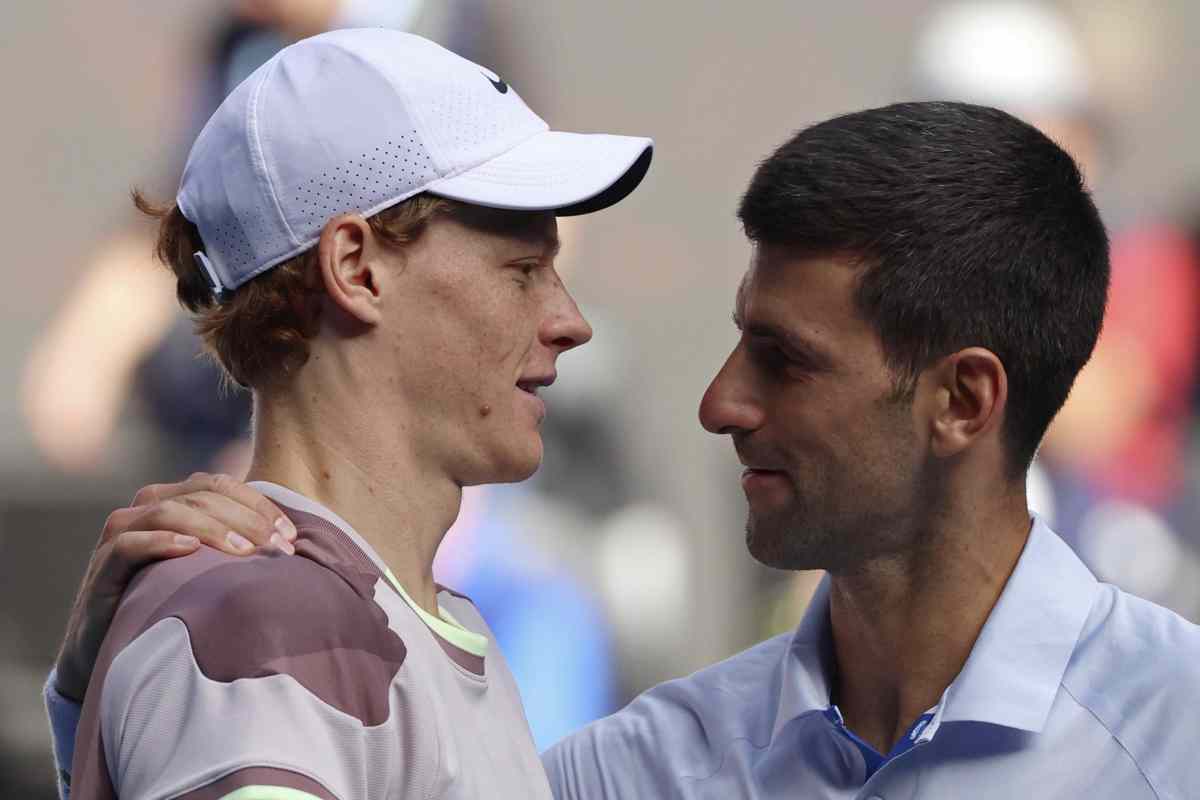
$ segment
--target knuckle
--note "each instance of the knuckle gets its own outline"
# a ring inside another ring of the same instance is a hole
[[[265,542],[275,530],[271,520],[264,518],[260,515],[255,514],[253,515],[248,515],[250,518],[247,523],[252,532],[262,537]]]
[[[154,519],[160,520],[177,515],[185,510],[186,506],[176,498],[170,498],[157,502],[153,510]]]
[[[230,475],[222,473],[211,475],[211,482],[212,490],[219,494],[228,494],[234,484],[234,480]]]
[[[187,481],[192,482],[198,482],[203,480],[208,477],[207,473],[201,472],[194,472],[188,477]]]
[[[116,509],[109,514],[106,519],[102,531],[102,538],[109,538],[121,532],[123,528],[126,515],[122,512],[127,512],[129,509]]]
[[[112,550],[113,555],[123,560],[127,560],[132,555],[138,541],[136,537],[132,536],[130,532],[124,532],[117,536],[113,543]]]
[[[133,505],[138,506],[150,505],[158,501],[159,484],[152,484],[143,487],[136,493],[133,501]]]
[[[202,496],[197,494],[190,494],[177,497],[177,503],[192,509],[200,510],[204,508],[205,504]]]

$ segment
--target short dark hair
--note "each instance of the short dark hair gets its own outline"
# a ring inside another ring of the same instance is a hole
[[[910,392],[918,373],[938,358],[969,346],[985,347],[998,355],[1008,375],[1009,397],[1005,428],[1013,476],[1024,474],[1048,425],[1065,401],[1076,375],[1090,357],[1101,328],[1109,284],[1108,237],[1074,160],[1039,130],[997,109],[951,102],[900,103],[841,116],[802,130],[760,164],[737,212],[748,237],[754,242],[793,247],[804,254],[849,256],[861,264],[855,300],[860,314],[875,327],[900,391]]]

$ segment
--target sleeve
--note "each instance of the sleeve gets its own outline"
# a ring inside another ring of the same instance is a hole
[[[56,688],[56,671],[52,669],[43,690],[43,696],[50,724],[59,795],[62,800],[70,800],[70,770],[74,754],[76,733],[79,723],[82,709],[81,705],[59,693]]]
[[[337,713],[288,675],[270,675],[226,682],[206,675],[196,658],[185,622],[170,616],[158,622],[123,649],[114,660],[105,681],[100,700],[100,724],[103,755],[115,793],[118,797],[259,800],[355,800],[347,791],[349,774],[368,765],[354,762],[356,730],[339,719]]]
[[[555,800],[621,800],[646,797],[671,797],[674,793],[667,787],[659,785],[659,776],[631,751],[627,740],[610,724],[615,718],[609,717],[567,736],[542,754],[542,760]]]
[[[393,705],[392,689],[408,651],[388,626],[385,612],[356,593],[345,580],[303,558],[282,558],[214,568],[182,587],[112,659],[97,703],[101,753],[116,796],[152,800],[175,797],[190,800],[364,800],[369,797],[422,797],[430,774],[424,752],[409,738],[410,708]]]
[[[696,762],[687,755],[698,736],[687,725],[693,725],[697,715],[693,706],[680,704],[678,696],[663,697],[674,692],[670,684],[664,684],[641,695],[620,711],[586,726],[561,740],[542,754],[542,760],[555,800],[626,800],[630,798],[678,798],[688,775],[711,774],[711,758]],[[679,717],[687,718],[685,724],[679,724]]]

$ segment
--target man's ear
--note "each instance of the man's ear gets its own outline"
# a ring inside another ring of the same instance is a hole
[[[323,229],[317,245],[318,271],[327,296],[331,302],[347,315],[365,325],[376,325],[380,320],[380,308],[377,281],[380,264],[371,255],[374,251],[374,238],[369,225],[360,215],[346,214],[331,219]]]
[[[944,357],[932,368],[930,377],[934,382],[936,402],[931,433],[931,444],[934,454],[940,457],[951,457],[963,452],[991,432],[998,431],[1004,419],[1007,402],[1007,376],[1003,364],[992,351],[973,346]]]

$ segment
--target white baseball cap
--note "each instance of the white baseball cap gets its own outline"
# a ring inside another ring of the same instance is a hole
[[[422,192],[486,207],[519,210],[553,210],[560,215],[589,213],[616,203],[636,187],[649,167],[654,142],[647,138],[552,131],[499,76],[421,37],[393,30],[373,28],[335,31],[308,38],[283,49],[233,90],[202,129],[189,154],[176,202],[185,217],[198,227],[205,250],[195,256],[219,295],[315,245],[326,222],[336,214],[352,212],[368,216]]]

